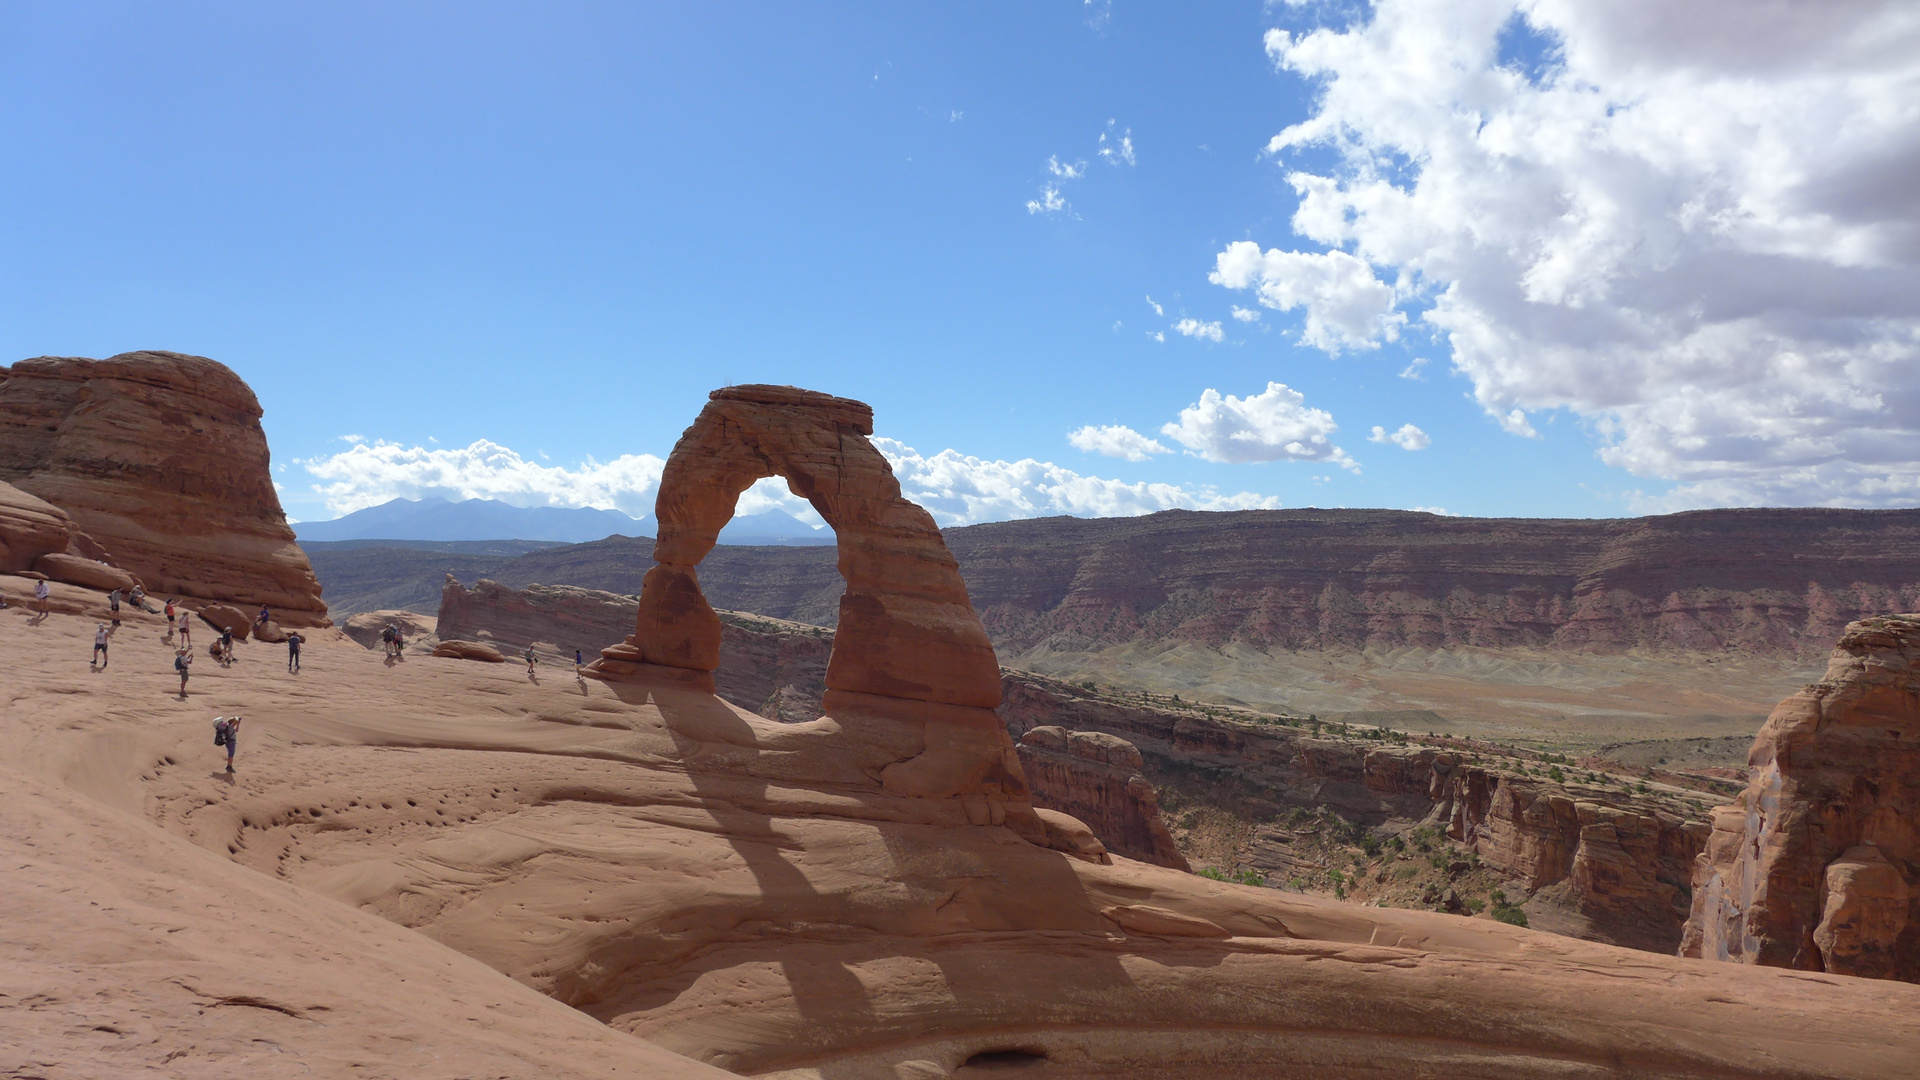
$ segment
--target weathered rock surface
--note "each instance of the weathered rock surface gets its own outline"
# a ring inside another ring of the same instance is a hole
[[[430,654],[437,657],[480,661],[490,663],[503,663],[505,658],[496,647],[489,643],[454,639],[441,640],[434,648]]]
[[[367,649],[380,649],[383,645],[381,637],[385,628],[391,625],[401,631],[405,643],[410,646],[421,644],[431,645],[437,643],[437,618],[395,609],[357,613],[349,618],[340,627],[349,637]]]
[[[1177,786],[1184,798],[1222,807],[1248,823],[1249,839],[1240,857],[1246,866],[1285,879],[1301,869],[1327,870],[1297,865],[1285,827],[1270,823],[1294,808],[1331,810],[1350,822],[1401,833],[1421,823],[1443,833],[1530,892],[1578,917],[1563,929],[1588,938],[1655,951],[1674,950],[1686,918],[1686,883],[1709,830],[1687,800],[1675,794],[1631,794],[1594,785],[1519,774],[1513,765],[1471,764],[1462,750],[1430,745],[1395,746],[1356,737],[1311,734],[1303,720],[1210,710],[1139,703],[1033,674],[1007,671],[1000,714],[1023,745],[1043,726],[1118,736],[1137,748],[1146,778],[1158,787]]]
[[[957,568],[928,512],[904,498],[886,460],[871,444],[872,410],[863,403],[790,387],[747,385],[719,389],[679,440],[664,469],[656,504],[655,566],[643,580],[634,633],[604,651],[588,672],[612,680],[669,680],[712,694],[721,657],[722,622],[701,592],[696,567],[713,548],[741,493],[762,477],[782,476],[795,494],[807,499],[837,533],[839,568],[846,583],[826,674],[823,712],[841,723],[876,725],[888,730],[891,761],[875,768],[887,792],[904,797],[959,801],[977,823],[1010,826],[1021,836],[1044,844],[1049,834],[1033,810],[1015,750],[993,709],[1000,701],[999,671],[992,645],[975,616]]]
[[[57,507],[10,484],[0,482],[0,573],[14,573],[31,568],[37,558],[47,554],[66,551],[72,537],[72,526],[66,514]]]
[[[965,584],[929,513],[903,498],[889,465],[871,444],[872,412],[864,403],[789,387],[737,386],[715,391],[698,419],[681,437],[663,472],[657,504],[656,565],[643,582],[637,628],[627,643],[605,654],[612,665],[634,662],[711,672],[719,663],[720,624],[701,592],[695,568],[713,548],[741,493],[758,480],[777,474],[814,507],[837,533],[839,568],[847,586],[839,602],[839,646],[832,655],[826,680],[829,690],[989,710],[999,704],[999,676],[994,651],[969,602]]]
[[[1692,911],[1682,949],[1688,956],[1920,982],[1920,813],[1920,616],[1901,615],[1862,620],[1845,628],[1823,678],[1781,703],[1762,728],[1751,750],[1749,785],[1733,804],[1715,810],[1709,846],[1696,862]]]
[[[124,636],[107,674],[81,665],[95,620],[57,615],[40,626],[0,617],[0,645],[26,706],[0,710],[0,741],[25,751],[0,762],[1,993],[35,1007],[0,1009],[0,1063],[24,1077],[404,1075],[630,1079],[768,1074],[869,1080],[990,1074],[1002,1063],[1036,1075],[1162,1080],[1415,1077],[1874,1080],[1920,1074],[1920,988],[1640,954],[1453,915],[1372,907],[1219,882],[1111,855],[1105,863],[1021,842],[1006,828],[973,823],[963,802],[891,795],[870,771],[898,725],[778,724],[669,683],[531,682],[510,666],[432,662],[389,668],[375,652],[316,633],[305,676],[262,662],[196,672],[194,687],[248,718],[234,780],[207,738],[206,712],[169,701],[167,672],[133,659],[153,635]]]
[[[1154,787],[1142,773],[1143,761],[1138,749],[1124,739],[1099,731],[1070,731],[1061,727],[1045,725],[1029,729],[1017,743],[1021,762],[1037,807],[1060,811],[1084,823],[1108,850],[1147,862],[1184,871],[1191,869],[1161,817]]]
[[[219,630],[230,632],[237,641],[246,641],[253,627],[253,616],[230,604],[208,604],[196,611],[200,618]]]
[[[632,597],[569,586],[531,585],[519,591],[482,578],[469,590],[451,575],[446,575],[436,625],[442,639],[474,639],[483,636],[520,650],[532,645],[571,656],[577,649],[592,657],[603,647],[630,634],[638,604]],[[372,639],[379,641],[377,628]]]
[[[40,356],[0,370],[0,478],[60,508],[123,569],[143,580],[150,592],[250,606],[271,605],[280,621],[297,626],[327,625],[326,608],[307,559],[296,544],[273,489],[259,403],[247,385],[227,367],[209,359],[167,352],[133,352],[102,360]]]
[[[34,560],[33,569],[50,579],[108,592],[117,589],[130,593],[138,581],[133,575],[101,561],[62,552],[43,554]]]

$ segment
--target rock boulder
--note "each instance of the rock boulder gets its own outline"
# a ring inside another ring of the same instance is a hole
[[[199,609],[197,615],[216,629],[232,633],[236,640],[246,641],[253,625],[249,615],[233,605],[223,604],[209,604]]]
[[[30,568],[40,556],[67,550],[72,535],[71,524],[66,514],[57,507],[10,484],[0,482],[0,573],[16,573]]]
[[[1846,627],[1823,678],[1779,704],[1761,730],[1751,752],[1749,785],[1733,804],[1715,810],[1710,841],[1695,863],[1693,903],[1681,954],[1730,961],[1920,982],[1920,832],[1920,615],[1895,615],[1861,620]]]
[[[437,618],[404,610],[382,610],[355,614],[343,624],[342,629],[353,640],[367,649],[378,649],[382,647],[381,635],[387,626],[392,625],[401,631],[404,641],[410,645],[436,638]]]
[[[61,357],[28,358],[0,371],[0,478],[60,508],[123,568],[158,593],[250,607],[268,603],[289,626],[328,625],[319,585],[285,518],[273,487],[260,407],[249,387],[233,371],[210,359],[168,352],[133,352],[102,360]]]
[[[137,581],[133,576],[104,562],[62,552],[41,555],[34,560],[33,568],[50,579],[102,591],[122,590],[130,593]]]
[[[504,663],[506,658],[492,645],[481,642],[461,640],[442,640],[433,649],[431,655],[438,657],[480,661],[490,663]]]

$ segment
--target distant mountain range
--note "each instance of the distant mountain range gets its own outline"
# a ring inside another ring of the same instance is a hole
[[[580,543],[612,536],[652,536],[656,530],[652,516],[637,519],[613,509],[541,507],[517,507],[498,500],[471,499],[457,502],[438,497],[415,500],[399,498],[328,521],[300,522],[292,526],[302,542],[327,542],[357,540],[390,540],[432,542],[513,540]],[[734,545],[806,545],[835,543],[831,529],[816,529],[780,510],[737,516],[722,531],[719,543]]]

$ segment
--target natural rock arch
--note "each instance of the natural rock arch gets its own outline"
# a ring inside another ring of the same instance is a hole
[[[792,387],[745,385],[719,389],[677,443],[662,476],[657,502],[656,566],[645,576],[634,635],[604,651],[593,669],[605,678],[669,677],[711,689],[711,672],[718,667],[722,625],[700,590],[695,566],[712,550],[741,493],[762,477],[782,476],[795,494],[808,500],[837,533],[840,571],[846,583],[825,686],[833,691],[989,710],[1000,704],[1000,677],[993,647],[971,606],[959,569],[928,512],[904,498],[887,462],[871,443],[872,408],[861,402]]]

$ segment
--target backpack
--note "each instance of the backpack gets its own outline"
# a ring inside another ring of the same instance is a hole
[[[227,730],[223,725],[221,720],[214,721],[214,745],[219,746],[225,745],[227,740]]]
[[[184,657],[177,656],[174,662],[174,667],[176,671],[184,673],[187,669],[187,665]]]

